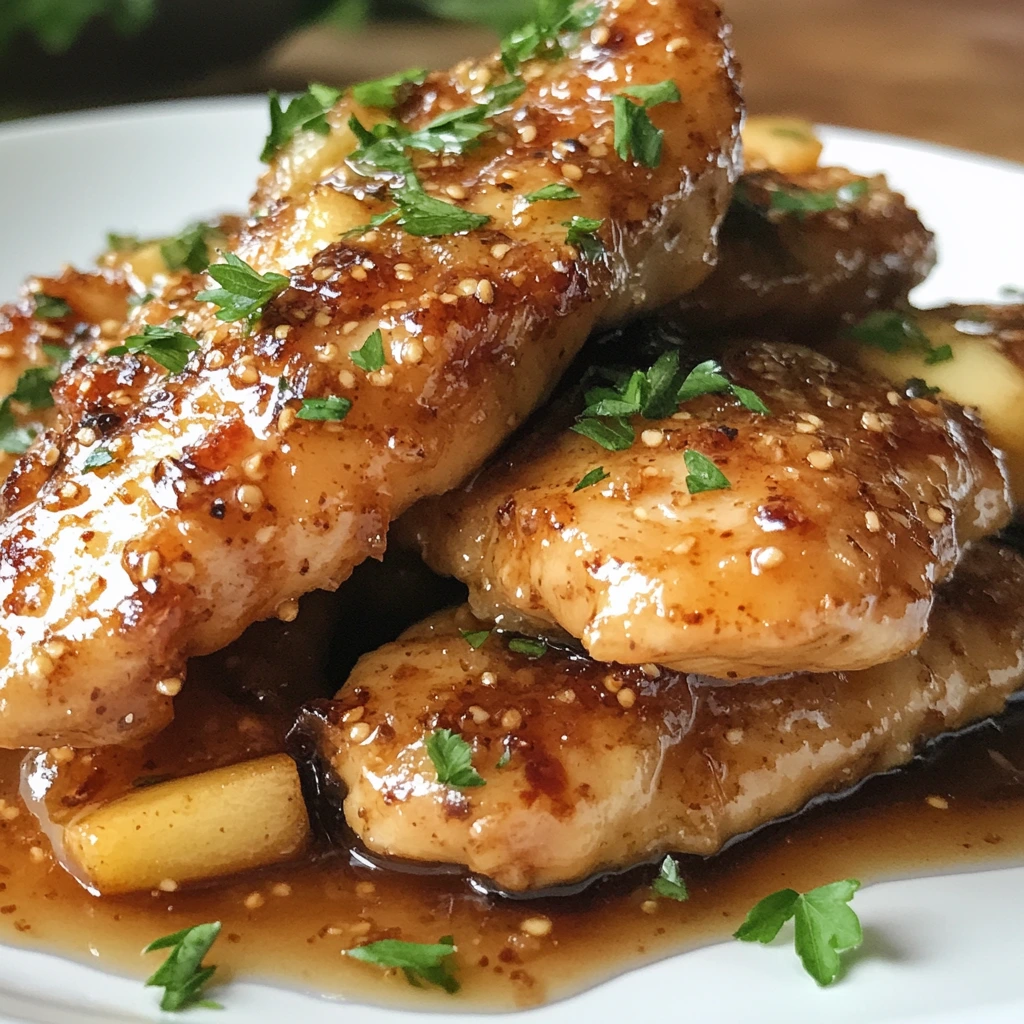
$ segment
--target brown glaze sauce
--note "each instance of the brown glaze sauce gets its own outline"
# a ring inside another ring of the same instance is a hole
[[[841,877],[858,876],[862,881],[1024,863],[1024,701],[1001,718],[940,744],[908,769],[871,780],[844,799],[832,799],[742,841],[713,859],[681,858],[691,897],[687,903],[651,899],[651,866],[598,881],[580,896],[527,901],[498,900],[474,894],[460,877],[390,872],[360,865],[345,852],[321,850],[306,860],[186,891],[100,899],[89,894],[59,867],[17,795],[19,754],[9,751],[0,762],[4,808],[0,815],[0,941],[61,955],[141,979],[155,967],[156,957],[142,958],[139,951],[152,938],[201,921],[222,920],[224,931],[208,959],[221,967],[218,978],[244,977],[308,991],[412,1007],[430,1007],[512,1009],[557,999],[642,963],[724,939],[758,898],[785,885],[803,889]],[[137,755],[122,759],[121,770],[147,777],[181,774],[280,748],[285,716],[243,708],[209,693],[185,704],[173,726]],[[457,972],[463,987],[458,997],[409,986],[404,979],[346,959],[340,953],[367,935],[431,942],[450,932],[458,941]],[[553,921],[549,936],[536,938],[522,932],[522,921],[540,914]],[[101,788],[124,786],[108,765]]]

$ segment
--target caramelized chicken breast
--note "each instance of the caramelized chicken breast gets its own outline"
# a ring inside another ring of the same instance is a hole
[[[664,669],[603,664],[554,648],[535,659],[509,651],[506,637],[494,633],[476,650],[459,632],[484,628],[465,610],[438,614],[360,661],[337,700],[306,712],[303,729],[317,741],[323,792],[341,800],[347,825],[373,854],[413,861],[457,864],[514,893],[566,885],[670,851],[709,855],[731,838],[799,809],[814,796],[847,789],[867,776],[906,763],[924,741],[1000,711],[1024,677],[1024,560],[1016,554],[986,543],[972,548],[956,576],[940,593],[928,636],[914,655],[858,673],[806,674],[729,686]],[[436,729],[454,730],[468,744],[481,784],[461,787],[441,784],[425,744]]]
[[[892,660],[913,649],[923,637],[937,584],[952,570],[965,544],[1004,525],[1010,516],[1002,466],[979,425],[958,406],[935,399],[905,399],[883,379],[839,364],[816,351],[783,343],[742,342],[726,349],[720,364],[729,381],[756,392],[771,415],[748,411],[729,393],[698,396],[664,419],[632,418],[636,441],[627,450],[607,451],[574,431],[563,407],[462,488],[418,506],[405,526],[431,567],[468,583],[472,609],[482,619],[527,633],[576,636],[595,660],[655,664],[732,679],[801,671],[855,670]],[[690,461],[695,453],[703,465],[725,477],[709,491]],[[580,490],[597,468],[607,476]]]
[[[870,311],[905,302],[911,289],[925,279],[936,260],[934,237],[902,195],[891,190],[882,176],[864,177],[843,168],[827,167],[789,175],[771,169],[743,174],[721,232],[718,264],[712,275],[667,313],[692,331],[743,332],[800,340],[801,332],[811,328],[827,331],[841,322],[858,319]]]
[[[343,238],[395,205],[387,193],[410,188],[408,175],[354,170],[353,150],[386,115],[343,97],[317,131],[301,131],[278,152],[254,199],[254,219],[229,245],[255,272],[287,274],[287,287],[266,302],[258,323],[219,321],[216,304],[196,298],[211,282],[206,275],[175,274],[128,319],[123,336],[162,324],[200,341],[182,372],[169,374],[143,353],[76,363],[54,389],[65,426],[27,453],[2,495],[6,514],[0,528],[0,745],[106,744],[152,732],[166,722],[186,658],[224,647],[246,627],[311,589],[336,587],[361,560],[384,549],[389,521],[420,497],[442,492],[466,477],[543,398],[593,327],[677,297],[707,273],[715,232],[736,172],[739,105],[726,27],[713,0],[604,0],[595,25],[520,65],[524,91],[491,117],[476,146],[462,154],[407,153],[424,196],[449,202],[443,222],[472,213],[491,219],[450,235],[438,220],[418,224],[419,236],[388,219]],[[489,90],[507,81],[504,65],[496,57],[433,75],[400,91],[396,131],[417,129],[480,100],[503,107]],[[672,81],[682,97],[644,113],[665,137],[657,167],[618,157],[613,144],[613,94]],[[384,365],[365,373],[349,356],[380,330]],[[571,184],[579,199],[528,203],[525,195],[556,182]],[[602,222],[590,232],[573,244],[563,223],[574,216]],[[86,464],[100,446],[111,456],[104,465]]]

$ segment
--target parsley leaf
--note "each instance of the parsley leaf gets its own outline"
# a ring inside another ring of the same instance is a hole
[[[0,449],[10,454],[23,454],[38,434],[38,424],[20,426],[16,423],[12,402],[18,402],[28,406],[31,411],[39,411],[52,407],[54,403],[50,390],[61,372],[58,365],[31,367],[23,371],[17,379],[14,391],[0,402]],[[67,354],[61,348],[62,356]],[[48,355],[53,355],[52,351],[48,351]]]
[[[110,464],[115,460],[109,450],[103,446],[99,446],[92,451],[87,457],[83,464],[83,471],[90,472]]]
[[[188,361],[188,354],[199,349],[199,344],[188,334],[167,326],[145,325],[142,335],[134,335],[127,337],[122,345],[108,349],[106,355],[117,356],[131,353],[146,355],[168,370],[169,374],[175,374],[183,371]]]
[[[590,260],[598,258],[604,253],[604,245],[595,233],[603,224],[604,220],[578,216],[573,216],[570,220],[562,222],[563,226],[567,226],[566,243],[576,248],[584,258]]]
[[[609,417],[604,419],[592,418],[583,418],[571,427],[573,431],[594,441],[609,451],[627,451],[635,442],[635,432],[631,424],[622,417]]]
[[[409,234],[421,237],[435,237],[471,231],[484,226],[492,219],[487,215],[476,214],[447,202],[435,198],[418,189],[405,188],[393,193],[401,214],[396,222]]]
[[[580,194],[569,186],[559,183],[552,183],[524,196],[525,200],[530,204],[541,201],[566,201],[580,198]]]
[[[221,930],[220,921],[193,926],[155,940],[143,950],[143,954],[166,948],[172,949],[164,963],[146,981],[146,986],[157,986],[165,989],[160,1005],[162,1010],[173,1012],[196,1006],[210,1008],[221,1008],[219,1004],[200,997],[202,990],[217,969],[213,966],[202,967],[202,962]]]
[[[70,315],[72,311],[70,305],[63,299],[40,292],[33,295],[35,305],[34,316],[44,319],[59,319]]]
[[[890,354],[896,354],[908,349],[917,352],[922,355],[926,363],[933,364],[953,359],[952,348],[948,345],[933,347],[928,335],[923,331],[911,315],[897,310],[878,310],[869,314],[855,325],[848,329],[848,336],[862,343],[877,347]]]
[[[739,183],[734,194],[734,202],[757,213],[776,212],[783,214],[793,214],[801,219],[812,214],[821,213],[852,205],[869,193],[870,186],[867,180],[857,180],[830,190],[812,190],[793,185],[769,187],[767,205],[751,196],[744,181]]]
[[[482,630],[472,631],[460,629],[460,634],[465,641],[474,649],[478,649],[482,647],[491,634],[491,630]]]
[[[445,961],[455,953],[457,948],[451,936],[444,936],[435,944],[414,943],[393,939],[386,939],[347,950],[345,956],[389,969],[398,968],[402,970],[410,984],[419,987],[422,981],[438,986],[450,994],[456,993],[461,986],[451,973]]]
[[[197,301],[210,302],[220,307],[215,317],[219,320],[229,322],[247,320],[250,326],[259,318],[268,302],[289,286],[289,278],[272,272],[261,275],[233,253],[226,253],[223,263],[213,264],[208,269],[209,274],[222,288],[200,291],[196,297]]]
[[[664,131],[655,127],[647,112],[651,107],[668,102],[679,102],[681,98],[678,88],[670,79],[650,86],[638,85],[629,87],[612,97],[614,120],[614,147],[619,157],[624,161],[632,158],[635,162],[653,169],[660,164],[664,137]],[[628,96],[635,96],[641,102],[635,103]]]
[[[296,415],[298,419],[313,421],[338,421],[343,420],[351,409],[353,403],[348,398],[335,396],[328,396],[323,398],[308,398],[303,400],[301,406]]]
[[[548,648],[546,643],[540,640],[527,638],[514,638],[508,641],[508,649],[515,653],[521,654],[531,659],[537,659],[543,657],[546,653]]]
[[[771,411],[759,396],[752,390],[733,384],[725,374],[719,364],[712,359],[699,364],[689,373],[678,392],[678,402],[684,402],[703,395],[722,393],[730,390],[744,407],[753,412],[763,415],[771,415]]]
[[[371,333],[360,348],[349,353],[351,359],[354,364],[368,373],[381,370],[386,363],[381,330],[378,328]]]
[[[666,856],[661,864],[658,877],[654,880],[651,887],[658,895],[681,902],[690,899],[687,887],[680,875],[677,862],[670,856]]]
[[[589,4],[564,11],[565,5],[549,0],[542,0],[535,20],[511,32],[501,43],[501,59],[507,71],[511,74],[515,73],[520,63],[533,58],[558,59],[564,52],[559,39],[560,34],[579,31],[593,26],[599,18],[600,10],[597,4]]]
[[[124,235],[114,232],[108,232],[106,236],[107,249],[120,252],[131,252],[140,248],[143,244],[138,236],[130,235]]]
[[[330,134],[330,126],[324,114],[333,107],[341,95],[341,91],[324,85],[314,83],[309,85],[306,92],[292,100],[286,107],[282,108],[279,95],[275,90],[268,94],[271,126],[260,157],[263,162],[269,162],[281,147],[289,143],[297,131],[308,130],[324,135]]]
[[[425,69],[416,68],[399,72],[373,80],[352,85],[352,95],[357,102],[366,106],[390,110],[398,104],[399,91],[403,85],[421,85],[428,74]]]
[[[731,485],[728,479],[708,457],[692,449],[686,449],[684,453],[684,460],[688,473],[685,481],[689,494],[696,494],[714,490],[729,489]]]
[[[802,895],[791,889],[780,890],[764,898],[750,911],[734,937],[742,941],[755,941],[765,944],[774,940],[785,923],[795,916],[795,949],[806,971],[823,987],[835,982],[840,969],[840,952],[859,946],[863,939],[862,927],[856,913],[848,905],[860,887],[860,881],[848,879],[820,886]]]
[[[510,763],[511,757],[511,749],[507,739],[503,746],[502,753],[495,765],[496,769],[501,769],[505,767]]]
[[[485,781],[472,765],[472,747],[459,734],[447,729],[437,729],[425,741],[425,747],[436,770],[438,781],[445,785],[457,788],[470,788],[484,785]]]
[[[583,476],[573,489],[574,493],[582,490],[601,482],[609,477],[609,474],[604,471],[603,467],[596,467]]]
[[[207,238],[214,230],[211,226],[201,223],[196,223],[184,229],[179,235],[170,237],[160,243],[160,252],[165,264],[170,271],[185,268],[194,273],[200,273],[210,265],[210,256]]]

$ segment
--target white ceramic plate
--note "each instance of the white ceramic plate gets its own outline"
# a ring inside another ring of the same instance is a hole
[[[714,1024],[912,1024],[1019,1024],[1024,1018],[1021,972],[1024,937],[1019,923],[1024,867],[875,885],[856,897],[867,940],[841,985],[821,991],[803,973],[788,944],[765,949],[735,942],[711,947],[629,973],[571,1000],[521,1014],[527,1024],[618,1024],[626,1020],[708,1021]],[[52,272],[64,261],[85,263],[101,249],[107,230],[159,236],[203,215],[243,208],[256,177],[266,114],[263,100],[229,100],[157,105],[26,122],[0,131],[0,296],[11,296],[28,271]],[[914,297],[920,302],[996,299],[1002,284],[1024,285],[1024,168],[956,151],[880,136],[828,128],[825,159],[867,172],[886,171],[895,187],[906,192],[939,236],[941,265]],[[109,1024],[157,1019],[155,991],[58,958],[5,948],[0,955],[0,1021],[39,1024]],[[331,1002],[253,984],[236,983],[216,991],[225,1011],[192,1011],[186,1018],[199,1024],[251,1024],[292,1019],[308,1024],[417,1024],[414,1014]],[[466,1024],[486,1019],[472,1014]]]

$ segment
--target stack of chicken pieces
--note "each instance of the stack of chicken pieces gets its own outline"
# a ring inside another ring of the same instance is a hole
[[[521,69],[526,85],[479,146],[446,158],[415,154],[422,189],[491,219],[455,234],[414,235],[393,219],[352,232],[391,207],[388,176],[369,183],[345,162],[358,144],[348,118],[382,119],[345,96],[328,116],[330,132],[302,132],[278,153],[253,198],[253,220],[226,224],[224,250],[289,281],[253,324],[223,322],[199,295],[211,280],[185,269],[158,277],[150,299],[127,311],[132,271],[64,275],[33,287],[67,301],[70,315],[46,326],[73,346],[44,432],[14,464],[4,488],[0,541],[0,746],[91,747],[143,741],[169,723],[189,658],[223,648],[259,619],[290,616],[303,593],[342,585],[359,561],[382,554],[390,531],[469,589],[468,604],[439,612],[361,659],[334,699],[311,703],[298,714],[324,798],[342,807],[347,829],[377,857],[458,865],[506,892],[550,891],[672,851],[711,854],[733,837],[910,759],[925,741],[1000,711],[1024,678],[1024,559],[992,538],[1013,514],[1006,465],[975,412],[906,378],[888,379],[840,341],[849,324],[902,304],[935,261],[930,233],[883,180],[766,156],[739,178],[741,108],[726,25],[710,0],[603,0],[595,23]],[[408,84],[392,116],[411,129],[472,102],[507,73],[497,56]],[[649,117],[663,135],[658,163],[615,150],[611,96],[674,81],[682,100],[652,106]],[[145,358],[89,359],[148,326],[173,322],[200,344],[177,374]],[[427,745],[438,729],[457,734],[470,748],[473,785],[441,781]],[[12,350],[36,361],[41,327],[24,302],[0,324]],[[575,428],[596,381],[607,403],[593,419],[619,430],[614,443]],[[340,397],[352,402],[346,417],[328,421],[297,417],[298,401]],[[349,356],[381,329],[387,365],[356,373]],[[777,195],[832,196],[822,210],[787,211]],[[1014,332],[1007,313],[992,313],[991,345]],[[526,202],[549,185],[568,186],[576,198]],[[113,457],[98,473],[87,461],[98,443]],[[641,402],[623,390],[635,370],[643,377]],[[942,330],[955,331],[956,311],[931,314]],[[566,235],[573,217],[590,240]]]

